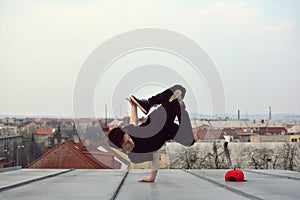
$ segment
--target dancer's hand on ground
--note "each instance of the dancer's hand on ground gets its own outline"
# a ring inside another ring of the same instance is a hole
[[[143,178],[137,181],[142,182],[154,182],[155,179],[154,179],[150,177],[146,178]]]
[[[151,171],[150,176],[149,178],[143,178],[137,181],[142,182],[154,182],[155,181],[158,170],[153,170],[155,171]]]

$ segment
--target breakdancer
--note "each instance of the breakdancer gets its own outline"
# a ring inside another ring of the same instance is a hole
[[[110,142],[114,144],[115,146],[124,150],[133,163],[139,163],[147,161],[152,161],[152,165],[150,177],[140,179],[139,182],[154,182],[159,168],[159,155],[158,151],[164,144],[167,140],[173,140],[187,146],[191,146],[195,143],[189,116],[183,101],[186,92],[185,88],[180,85],[175,85],[158,94],[147,99],[140,99],[132,95],[127,99],[131,105],[130,125],[123,127],[118,127],[111,130],[108,135]],[[147,115],[151,107],[156,105],[160,106],[148,115],[146,122],[138,125],[137,106],[145,114]],[[177,116],[179,124],[175,123],[176,116]]]

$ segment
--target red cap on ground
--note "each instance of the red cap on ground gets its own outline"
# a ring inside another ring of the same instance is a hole
[[[225,181],[241,182],[242,182],[246,181],[244,179],[244,173],[240,170],[230,170],[226,172],[225,177]]]

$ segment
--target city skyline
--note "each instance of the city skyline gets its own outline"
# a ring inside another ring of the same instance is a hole
[[[300,114],[300,86],[298,78],[300,74],[300,59],[297,53],[300,49],[300,15],[297,11],[300,5],[299,1],[203,1],[199,2],[195,1],[146,1],[142,3],[134,0],[123,3],[119,1],[82,1],[78,0],[71,3],[67,1],[45,1],[41,2],[31,1],[22,2],[16,1],[8,1],[0,3],[0,83],[1,96],[0,101],[0,115],[24,115],[73,116],[73,93],[78,75],[84,64],[93,51],[100,45],[111,38],[122,33],[143,28],[156,28],[170,30],[182,34],[194,41],[203,48],[214,64],[222,81],[225,95],[225,113],[236,114],[237,110],[241,110],[241,114],[267,114],[270,105],[273,113],[285,113]],[[152,64],[158,64],[168,67],[183,77],[182,85],[185,81],[189,89],[187,95],[187,108],[192,113],[201,113],[211,115],[216,115],[212,109],[211,93],[208,89],[204,78],[198,80],[188,68],[188,65],[177,57],[163,52],[153,51],[143,51],[130,54],[123,57],[113,64],[106,75],[98,80],[94,95],[95,103],[94,107],[96,117],[104,112],[104,105],[108,105],[109,116],[126,116],[130,108],[124,96],[118,96],[121,100],[116,103],[117,108],[113,108],[113,92],[114,86],[120,79],[141,66]],[[170,85],[155,82],[141,87],[131,88],[130,92],[142,97],[146,97]],[[196,105],[192,95],[198,95],[202,98],[197,98]],[[170,77],[170,84],[175,83]]]

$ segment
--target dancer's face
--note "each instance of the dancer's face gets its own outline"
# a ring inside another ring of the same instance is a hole
[[[123,139],[122,148],[127,151],[132,151],[132,150],[134,147],[134,143],[132,139],[130,138],[129,134],[125,133],[123,137]]]

